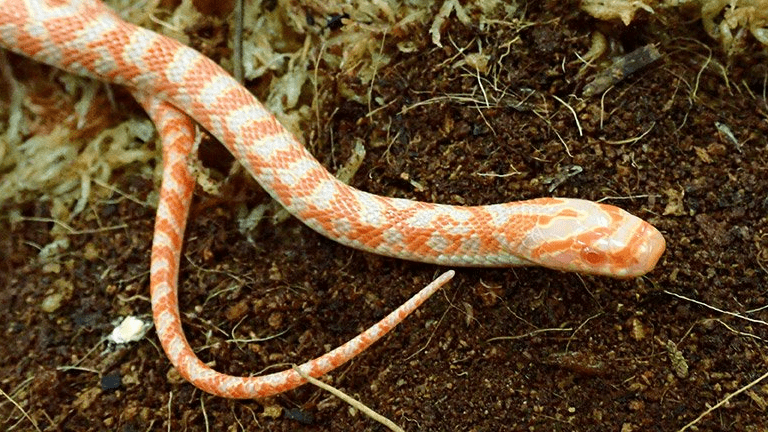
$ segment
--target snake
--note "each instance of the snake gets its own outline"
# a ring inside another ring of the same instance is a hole
[[[127,87],[145,108],[157,127],[163,150],[163,172],[150,261],[150,288],[153,317],[158,337],[169,360],[186,380],[208,393],[229,398],[264,398],[305,384],[307,376],[317,377],[350,360],[393,328],[454,275],[453,269],[444,273],[385,318],[339,348],[295,368],[263,376],[231,376],[211,369],[197,357],[184,335],[178,307],[178,273],[183,238],[195,182],[187,162],[195,139],[195,122],[224,144],[237,160],[269,194],[299,220],[322,235],[347,246],[380,255],[450,267],[490,267],[541,266],[557,270],[622,278],[638,277],[654,269],[665,249],[665,239],[653,225],[615,206],[579,199],[548,197],[479,206],[457,206],[381,196],[358,190],[336,179],[245,87],[209,58],[175,40],[126,22],[98,0],[0,0],[0,47],[75,74]]]

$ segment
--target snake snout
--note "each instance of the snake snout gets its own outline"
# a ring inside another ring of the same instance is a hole
[[[664,238],[658,230],[650,224],[638,219],[638,223],[628,240],[624,246],[624,250],[617,255],[619,264],[615,276],[623,278],[630,278],[640,276],[653,270],[664,251],[666,247],[666,243]]]

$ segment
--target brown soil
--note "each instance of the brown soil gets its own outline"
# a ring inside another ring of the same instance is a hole
[[[368,118],[369,108],[336,95],[340,87],[365,95],[369,88],[343,76],[322,88],[321,128],[309,127],[313,153],[331,170],[348,157],[355,140],[363,139],[369,152],[352,185],[377,194],[453,204],[486,204],[550,195],[605,200],[648,220],[663,232],[668,248],[657,268],[645,277],[627,281],[533,269],[458,269],[456,279],[390,335],[325,379],[409,431],[588,430],[675,430],[768,371],[768,311],[751,312],[767,305],[768,218],[766,69],[763,49],[747,39],[743,55],[728,57],[715,48],[698,23],[670,15],[642,16],[631,26],[600,24],[571,8],[535,6],[533,1],[527,11],[528,28],[466,28],[452,18],[443,29],[443,50],[425,40],[418,53],[400,54],[377,74],[372,92],[389,103]],[[0,220],[0,347],[0,387],[44,430],[232,430],[317,431],[384,430],[342,402],[310,384],[267,400],[234,401],[203,394],[174,374],[154,335],[115,351],[101,343],[116,319],[132,313],[149,318],[148,272],[154,210],[116,194],[111,200],[95,203],[72,223],[71,248],[58,257],[59,268],[44,267],[37,259],[38,248],[51,242],[51,222]],[[263,222],[248,238],[237,231],[236,207],[264,202],[265,195],[254,181],[238,175],[226,181],[222,198],[197,193],[182,260],[181,305],[188,339],[203,360],[230,374],[259,373],[272,365],[302,362],[340,344],[399,305],[444,269],[358,252],[325,239],[293,219],[275,226]],[[596,27],[627,52],[653,42],[663,57],[617,84],[604,97],[578,98],[596,68],[579,75],[583,65],[573,53],[587,53]],[[736,396],[697,424],[699,430],[764,430],[768,380]],[[460,46],[476,51],[479,43],[492,60],[481,89],[472,67],[453,67]],[[126,171],[115,176],[115,187],[140,201],[155,189],[151,179]],[[2,428],[33,431],[32,423],[9,401],[0,402]],[[51,314],[41,311],[41,300],[71,283],[75,293]],[[202,156],[203,163],[227,173],[223,147],[211,142]],[[47,218],[48,206],[30,202],[15,207],[27,218]],[[438,97],[461,94],[490,102],[491,108],[453,98],[404,109]],[[735,317],[674,296],[670,291],[752,319]],[[102,377],[120,375],[117,390],[102,390]],[[262,343],[228,343],[228,339],[276,336]],[[569,109],[555,95],[576,109],[581,133]],[[734,142],[716,124],[728,126],[738,142]],[[136,109],[130,102],[120,102],[122,111]],[[568,177],[576,164],[584,171]]]

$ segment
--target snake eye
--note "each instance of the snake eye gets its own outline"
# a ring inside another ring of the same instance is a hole
[[[598,266],[605,263],[606,259],[605,254],[592,249],[586,246],[581,252],[581,257],[583,261],[589,264],[594,266]]]

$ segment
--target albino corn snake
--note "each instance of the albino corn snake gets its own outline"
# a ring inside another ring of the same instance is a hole
[[[617,207],[576,199],[550,198],[473,207],[459,207],[383,197],[363,192],[339,182],[247,91],[211,60],[175,41],[126,23],[96,0],[0,0],[0,46],[68,71],[129,87],[155,120],[164,144],[163,179],[153,241],[150,285],[155,326],[167,356],[184,377],[202,390],[232,399],[262,397],[286,391],[305,382],[292,370],[266,376],[241,378],[220,374],[207,367],[195,355],[184,336],[179,315],[176,288],[181,247],[194,182],[185,163],[195,134],[190,117],[222,142],[273,198],[314,230],[345,245],[386,256],[450,266],[500,266],[539,265],[555,269],[620,277],[635,277],[652,270],[665,248],[664,237],[651,225]],[[310,376],[319,376],[347,361],[392,328],[454,274],[449,271],[358,340],[300,367]]]

